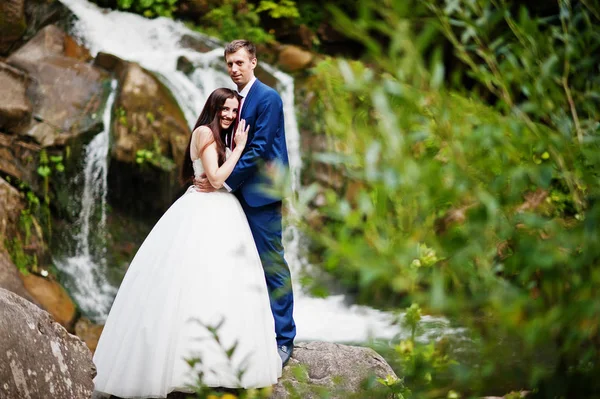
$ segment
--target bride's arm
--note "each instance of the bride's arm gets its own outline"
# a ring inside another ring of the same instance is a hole
[[[193,133],[197,135],[196,143],[196,147],[201,159],[206,176],[212,186],[216,189],[222,188],[224,182],[232,172],[244,149],[244,145],[237,145],[225,162],[219,168],[218,161],[218,156],[216,144],[211,130],[205,126],[201,126]]]

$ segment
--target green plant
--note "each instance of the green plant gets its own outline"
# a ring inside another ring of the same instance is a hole
[[[259,389],[238,389],[235,395],[230,393],[223,393],[205,384],[206,373],[211,371],[210,367],[202,367],[203,359],[198,356],[194,356],[186,360],[191,368],[196,368],[197,371],[195,384],[189,387],[194,390],[194,397],[201,399],[214,399],[218,398],[231,399],[265,399],[271,396],[272,390],[270,387]],[[237,349],[237,342],[228,347],[224,345],[219,334],[220,329],[225,321],[222,318],[220,322],[214,325],[205,324],[198,320],[194,321],[207,331],[208,335],[202,339],[213,341],[222,352],[229,365],[235,372],[235,380],[232,384],[241,386],[245,369],[236,369],[233,365],[233,357]]]
[[[485,381],[501,366],[488,349],[499,332],[519,338],[519,351],[529,389],[538,397],[590,397],[600,392],[594,376],[600,372],[599,305],[595,298],[600,288],[600,250],[595,243],[600,231],[600,158],[598,149],[600,82],[600,37],[594,28],[600,17],[586,2],[574,4],[559,0],[554,14],[536,17],[525,7],[494,0],[446,1],[442,3],[393,1],[375,6],[364,2],[357,21],[332,8],[339,29],[360,40],[369,52],[369,68],[357,62],[325,62],[317,66],[312,77],[315,89],[312,104],[315,131],[325,137],[327,150],[312,158],[310,170],[324,170],[328,177],[304,189],[313,220],[298,220],[320,253],[322,266],[339,276],[353,276],[350,282],[363,300],[400,308],[416,302],[428,312],[440,313],[469,325],[473,339],[481,343],[486,367],[475,369],[448,367],[474,396],[485,392]],[[413,394],[439,398],[442,387],[449,396],[450,387],[427,386],[427,369],[434,359],[435,347],[425,346],[416,351],[407,343],[396,352],[417,378],[404,381]],[[443,33],[447,41],[431,41],[440,36],[423,27],[423,21]],[[373,31],[385,36],[386,47],[374,38]],[[454,63],[451,77],[447,74],[447,58]],[[453,55],[440,56],[449,46]]]
[[[57,173],[64,173],[63,155],[54,155],[48,156],[47,151],[42,149],[39,155],[39,165],[37,169],[37,173],[43,180],[42,184],[43,196],[43,207],[41,207],[42,218],[46,221],[45,226],[48,236],[51,237],[52,231],[50,204],[50,177],[53,171]]]
[[[171,171],[175,168],[175,164],[173,160],[163,155],[162,155],[159,141],[157,137],[155,137],[153,149],[141,149],[136,151],[136,164],[142,165],[148,163],[160,169],[167,171]]]
[[[195,29],[199,30],[227,41],[238,39],[242,37],[252,41],[256,44],[268,43],[273,41],[273,35],[265,31],[260,25],[260,16],[256,6],[241,0],[224,0],[220,6],[211,9],[202,19],[198,25],[190,25]]]
[[[261,0],[256,11],[258,13],[267,12],[270,17],[275,19],[284,18],[298,18],[300,15],[296,5],[296,2],[292,0],[279,0],[278,2],[267,0]]]
[[[127,115],[125,109],[121,106],[119,106],[115,111],[118,122],[123,126],[127,127],[128,125]]]
[[[28,274],[30,270],[37,271],[37,257],[35,254],[31,255],[27,254],[20,239],[17,237],[13,238],[5,241],[5,245],[10,256],[12,261],[20,272],[24,274]]]
[[[155,116],[152,112],[148,111],[146,114],[146,118],[149,123],[153,123],[155,120]]]
[[[172,18],[174,12],[177,8],[178,0],[117,0],[117,5],[119,9],[138,13],[148,18],[161,17],[167,17]]]

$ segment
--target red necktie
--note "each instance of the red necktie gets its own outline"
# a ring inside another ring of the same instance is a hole
[[[241,111],[243,103],[244,96],[240,95],[238,94],[240,98],[240,106],[239,108],[237,117],[235,121],[233,130],[231,134],[231,140],[230,147],[232,151],[235,149],[235,139],[234,141],[235,136],[235,132],[236,132],[239,121],[241,118]]]
[[[239,119],[240,118],[236,118],[233,129],[230,134],[230,149],[233,151],[235,147],[235,142],[234,137],[235,139],[235,134],[237,127]]]

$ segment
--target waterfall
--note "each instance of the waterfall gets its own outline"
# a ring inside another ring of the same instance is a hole
[[[194,123],[207,97],[216,87],[235,87],[226,72],[221,44],[210,38],[190,30],[181,23],[165,18],[149,20],[137,15],[123,12],[104,10],[84,0],[61,0],[77,17],[71,33],[84,43],[94,56],[100,51],[115,55],[123,59],[134,62],[155,73],[172,92],[182,109],[190,126]],[[303,292],[298,282],[293,280],[296,304],[294,313],[297,325],[297,340],[320,340],[342,342],[363,342],[370,338],[389,338],[406,332],[391,323],[394,318],[390,314],[362,306],[348,305],[345,297],[340,295],[323,298],[313,298]],[[277,88],[283,100],[289,158],[294,189],[298,189],[301,166],[300,141],[294,106],[294,83],[292,77],[258,61],[260,65],[278,80]],[[300,236],[294,226],[288,226],[284,234],[285,256],[295,277],[304,266],[300,254]],[[181,42],[185,36],[208,44],[213,50],[203,54],[187,48]],[[177,65],[181,56],[194,65],[194,71],[188,75],[178,70]],[[440,319],[424,317],[424,321],[439,323]],[[89,269],[80,271],[81,276],[95,273]],[[444,320],[443,328],[449,328]]]
[[[93,232],[104,231],[106,224],[106,205],[109,145],[112,110],[116,95],[117,81],[113,80],[111,84],[111,90],[106,103],[102,118],[103,130],[95,136],[85,149],[83,176],[83,191],[81,197],[81,209],[76,224],[78,230],[74,238],[76,243],[74,253],[65,258],[54,260],[58,268],[69,277],[65,284],[84,313],[94,319],[103,317],[109,310],[117,289],[106,282],[105,275],[105,244],[100,236],[100,244],[92,245],[91,238],[99,237]]]

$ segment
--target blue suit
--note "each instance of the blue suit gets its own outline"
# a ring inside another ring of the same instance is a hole
[[[278,345],[292,346],[296,331],[293,317],[293,297],[289,267],[285,261],[282,240],[282,216],[281,212],[282,198],[265,193],[265,187],[269,186],[269,181],[261,171],[261,166],[267,163],[274,162],[288,168],[288,156],[285,135],[282,99],[277,92],[257,79],[252,86],[243,104],[240,119],[244,119],[249,127],[247,144],[241,157],[226,183],[238,198],[246,214],[264,268],[275,324]]]

